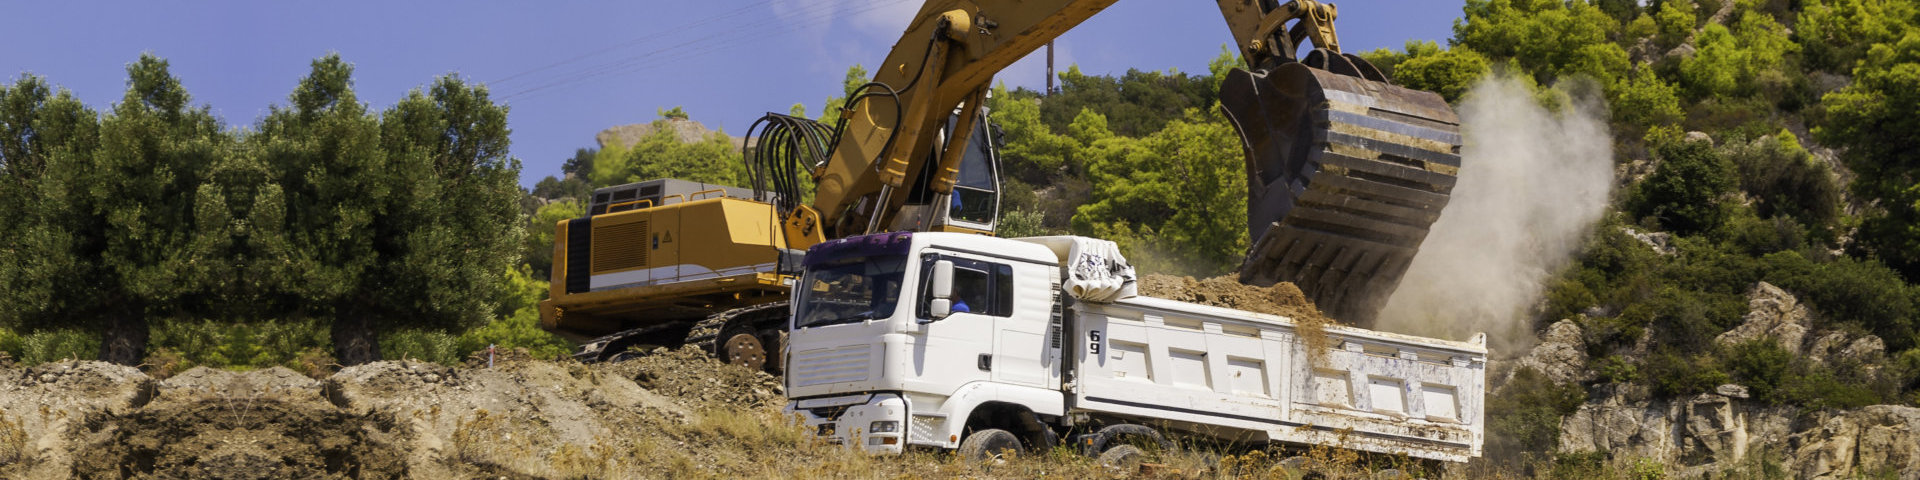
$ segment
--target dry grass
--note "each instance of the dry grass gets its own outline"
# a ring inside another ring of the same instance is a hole
[[[28,439],[27,434],[20,421],[8,419],[6,413],[0,412],[0,466],[17,462],[26,457]]]

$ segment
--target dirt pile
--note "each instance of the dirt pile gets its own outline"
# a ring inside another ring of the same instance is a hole
[[[697,348],[689,346],[674,350],[657,348],[648,355],[610,365],[609,369],[653,392],[696,404],[709,404],[714,402],[752,407],[781,406],[786,402],[782,380],[766,373],[719,363]]]
[[[1138,292],[1142,295],[1287,317],[1295,322],[1299,335],[1308,347],[1309,360],[1318,363],[1324,356],[1320,354],[1333,346],[1326,332],[1326,326],[1338,324],[1320,311],[1297,286],[1288,282],[1281,282],[1267,288],[1243,284],[1231,276],[1221,276],[1204,279],[1160,274],[1148,274],[1138,280]]]
[[[91,430],[90,425],[103,415],[110,416],[136,411],[151,402],[155,395],[155,382],[135,368],[98,362],[71,361],[47,364],[19,370],[0,370],[0,478],[61,478],[69,475],[75,458],[76,439]]]
[[[90,414],[77,438],[72,474],[85,478],[221,478],[225,479],[282,478],[404,478],[407,474],[403,451],[407,435],[389,415],[361,415],[339,411],[321,399],[318,381],[281,367],[241,373],[199,367],[159,382],[157,400],[134,411]]]

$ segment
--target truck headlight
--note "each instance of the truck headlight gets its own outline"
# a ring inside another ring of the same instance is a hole
[[[885,420],[881,421],[875,421],[870,424],[869,433],[890,433],[897,432],[899,427],[899,422],[892,420]]]

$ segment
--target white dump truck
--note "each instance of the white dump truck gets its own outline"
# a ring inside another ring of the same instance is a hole
[[[1236,443],[1270,442],[1317,445],[1459,463],[1481,454],[1483,441],[1486,351],[1484,333],[1465,343],[1335,326],[1304,332],[1289,318],[1134,295],[1132,272],[1111,242],[1079,237],[998,238],[961,233],[890,233],[836,239],[813,247],[804,258],[805,274],[794,289],[786,377],[789,410],[821,437],[875,452],[899,452],[909,448],[959,449],[963,454],[1047,448],[1066,440],[1090,455],[1147,442],[1168,445],[1171,432]],[[1302,335],[1323,335],[1325,341],[1306,341]]]

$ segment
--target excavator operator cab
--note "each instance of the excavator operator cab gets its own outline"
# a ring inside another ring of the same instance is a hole
[[[911,186],[906,203],[894,226],[894,231],[945,231],[990,234],[996,230],[1001,192],[1000,162],[998,151],[1000,132],[991,122],[985,108],[976,117],[959,165],[954,188],[948,195],[939,195],[929,187],[938,161],[937,157],[957,125],[959,115],[957,111],[942,128],[927,165]],[[930,225],[926,219],[930,212],[932,219]]]
[[[961,161],[956,183],[947,202],[945,220],[947,224],[992,232],[997,219],[1000,193],[998,154],[988,122],[981,120],[974,125]],[[949,132],[953,126],[950,119]]]

